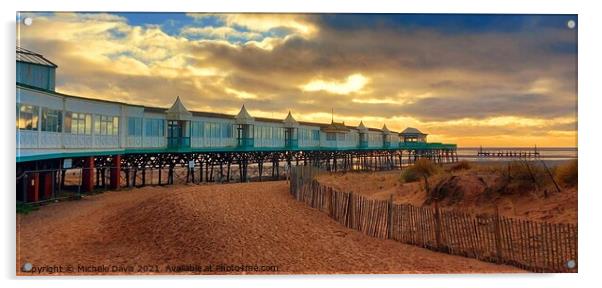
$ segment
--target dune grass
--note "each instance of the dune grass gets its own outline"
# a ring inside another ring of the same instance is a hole
[[[576,187],[578,184],[578,160],[576,159],[568,162],[564,164],[558,166],[555,170],[555,178],[562,186],[567,187]]]

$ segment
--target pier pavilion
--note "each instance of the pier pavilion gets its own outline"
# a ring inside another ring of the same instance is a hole
[[[16,120],[16,137],[17,199],[26,202],[38,202],[53,198],[56,192],[69,184],[64,171],[80,169],[77,179],[71,179],[79,192],[90,192],[102,186],[112,189],[152,184],[147,173],[158,172],[158,185],[173,184],[175,168],[186,169],[186,182],[233,181],[252,181],[272,178],[277,180],[282,170],[293,165],[314,165],[333,171],[360,170],[398,169],[420,157],[427,157],[438,163],[457,161],[456,144],[428,143],[426,135],[414,128],[409,128],[400,133],[388,129],[385,124],[381,129],[366,127],[362,121],[356,126],[347,125],[343,122],[320,123],[297,121],[290,110],[284,119],[253,117],[243,105],[237,115],[189,110],[185,104],[185,98],[176,97],[171,107],[155,107],[69,95],[55,91],[55,74],[58,66],[40,54],[17,47]],[[271,177],[265,173],[265,164],[272,169]],[[253,167],[257,175],[249,175],[249,167]],[[165,169],[167,180],[161,175]]]

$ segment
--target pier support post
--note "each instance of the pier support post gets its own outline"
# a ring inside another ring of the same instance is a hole
[[[94,185],[94,157],[88,157],[84,159],[84,163],[82,169],[82,190],[85,192],[89,192],[93,191]]]
[[[35,172],[34,173],[30,173],[26,179],[25,180],[27,181],[26,186],[27,184],[26,192],[27,190],[26,201],[29,202],[36,202],[40,200],[39,197],[39,173]]]
[[[44,200],[50,199],[53,195],[53,191],[54,185],[53,181],[55,180],[53,176],[55,174],[54,173],[50,171],[48,172],[43,172],[40,176],[40,184],[41,192],[40,190],[41,198]]]
[[[121,161],[121,155],[115,155],[112,157],[112,161],[110,171],[110,188],[113,189],[119,189],[120,187],[120,181]]]

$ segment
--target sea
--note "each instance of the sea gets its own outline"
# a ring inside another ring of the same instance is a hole
[[[476,161],[480,160],[487,161],[507,161],[509,158],[497,157],[478,157],[478,152],[482,150],[483,151],[496,153],[499,152],[507,152],[526,153],[535,151],[539,152],[540,159],[549,160],[563,160],[578,159],[578,147],[499,147],[457,147],[458,158],[461,160]]]

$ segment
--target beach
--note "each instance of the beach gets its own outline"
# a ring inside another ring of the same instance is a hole
[[[68,201],[48,204],[28,214],[17,214],[17,275],[40,275],[21,271],[23,263],[31,263],[41,275],[58,274],[92,275],[101,274],[301,274],[354,273],[487,273],[525,272],[514,267],[483,262],[478,260],[440,253],[390,240],[376,239],[342,226],[323,213],[294,200],[288,193],[289,185],[285,181],[233,184],[157,186],[103,193],[85,197],[78,201]],[[43,265],[62,268],[70,267],[77,271],[61,272],[40,269]],[[199,271],[194,268],[210,266],[212,271]]]

